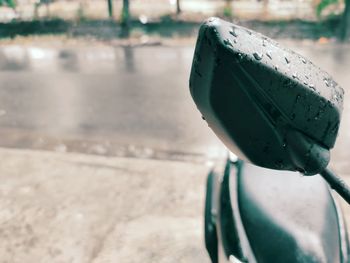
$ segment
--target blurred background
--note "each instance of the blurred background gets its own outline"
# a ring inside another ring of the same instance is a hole
[[[226,154],[225,148],[203,121],[189,94],[188,81],[197,33],[201,22],[208,17],[217,16],[260,32],[278,41],[308,58],[331,74],[347,93],[350,79],[350,0],[117,0],[37,0],[0,0],[0,227],[0,262],[210,262],[203,246],[203,211],[206,176],[212,165],[221,163]],[[349,152],[350,146],[350,105],[345,94],[344,113],[337,144],[332,154],[331,166],[350,184]],[[349,208],[343,204],[348,224],[350,220]]]

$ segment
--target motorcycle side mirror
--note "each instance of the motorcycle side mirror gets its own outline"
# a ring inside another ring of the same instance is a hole
[[[210,18],[201,26],[195,50],[190,79],[190,88],[191,94],[199,110],[214,132],[232,152],[256,165],[272,169],[300,171],[308,176],[322,172],[328,165],[330,158],[330,149],[334,146],[338,132],[342,109],[344,91],[329,75],[304,57],[292,51],[282,47],[274,41],[258,33],[216,18]]]

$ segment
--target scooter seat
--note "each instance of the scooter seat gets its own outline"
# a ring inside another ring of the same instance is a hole
[[[340,250],[339,231],[336,207],[328,186],[320,175],[306,177],[295,172],[271,170],[244,163],[243,167],[238,175],[238,201],[241,218],[251,247],[257,262],[280,262],[287,263],[306,262],[310,263],[317,262],[340,262],[341,255]]]

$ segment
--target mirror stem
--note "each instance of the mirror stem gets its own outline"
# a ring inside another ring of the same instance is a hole
[[[349,204],[350,204],[350,187],[346,184],[344,180],[339,177],[329,169],[327,168],[320,173],[322,176],[328,183],[331,187],[333,189]]]

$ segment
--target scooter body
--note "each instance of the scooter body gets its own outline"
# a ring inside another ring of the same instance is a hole
[[[208,125],[229,150],[238,155],[240,159],[227,161],[224,172],[213,170],[208,178],[205,218],[206,245],[213,263],[229,261],[236,262],[269,263],[273,262],[294,263],[324,263],[349,263],[349,242],[343,217],[330,189],[329,185],[350,204],[350,188],[339,178],[327,168],[330,160],[330,151],[334,146],[337,137],[343,106],[344,90],[334,81],[330,75],[302,56],[280,45],[272,39],[250,30],[216,18],[210,18],[200,27],[193,61],[190,79],[190,91],[195,104]]]
[[[328,185],[322,177],[318,175],[306,177],[294,172],[273,170],[259,167],[240,160],[233,161],[228,159],[224,171],[212,170],[208,176],[207,185],[205,217],[205,239],[208,252],[213,263],[220,262],[248,262],[321,263],[350,263],[349,240],[346,227],[342,213]]]

